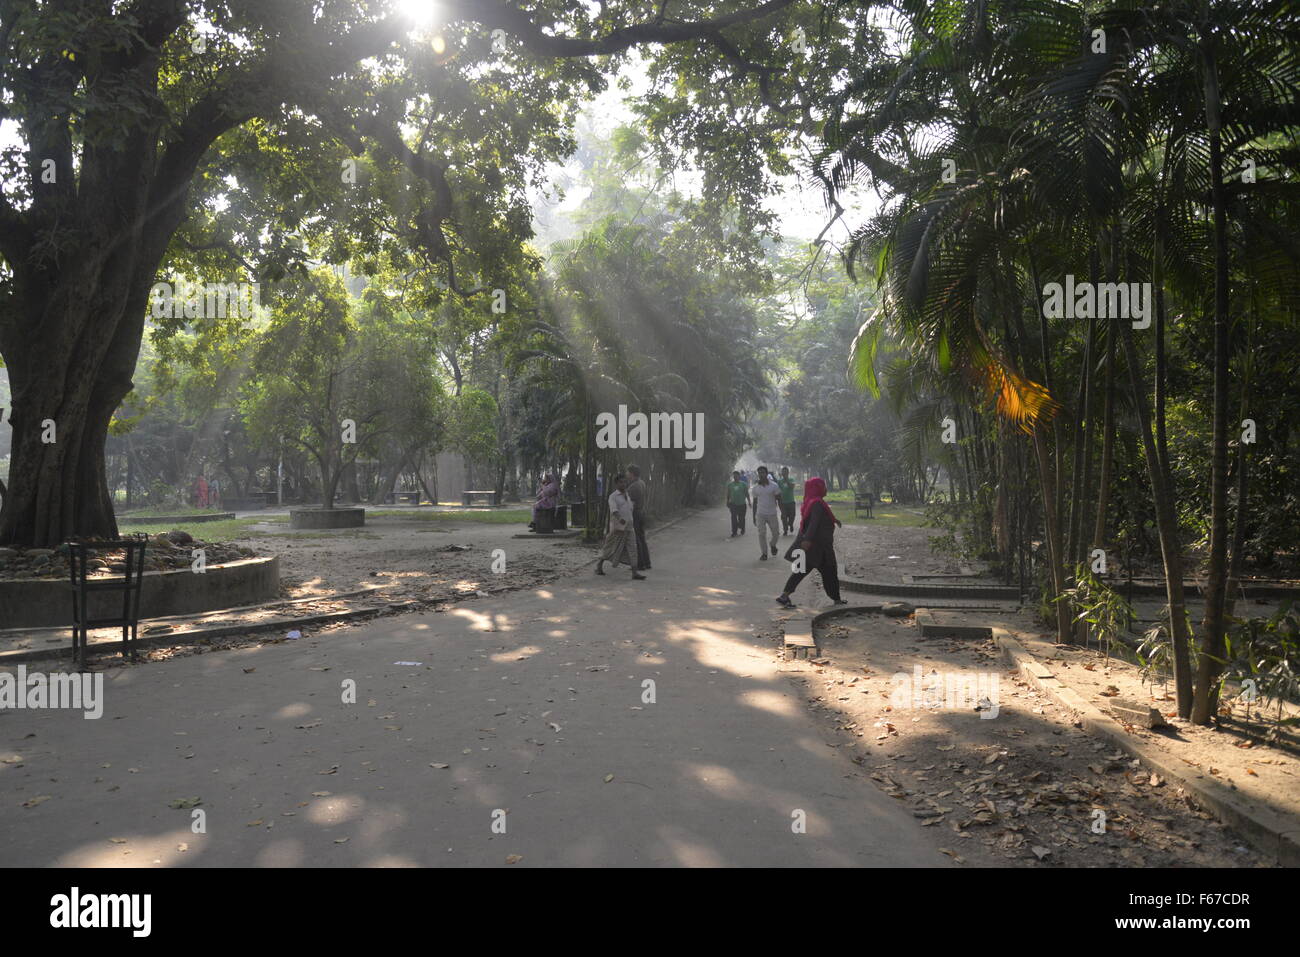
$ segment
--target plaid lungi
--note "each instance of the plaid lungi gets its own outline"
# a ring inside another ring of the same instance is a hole
[[[605,538],[603,546],[599,556],[599,560],[611,562],[616,565],[624,563],[635,569],[637,562],[637,546],[636,539],[632,526],[628,526],[621,530],[616,530],[612,528]]]

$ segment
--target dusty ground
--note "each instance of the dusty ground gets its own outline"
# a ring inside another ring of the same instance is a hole
[[[803,692],[808,705],[838,732],[842,745],[878,787],[908,808],[920,826],[950,832],[946,850],[957,861],[978,866],[1082,867],[1263,866],[1269,862],[1207,814],[1197,810],[1183,794],[1120,753],[1073,726],[1069,717],[1006,670],[992,642],[921,638],[914,621],[866,614],[836,619],[819,637],[823,659],[785,661],[785,673]],[[980,698],[996,679],[996,717],[983,719],[973,703],[954,693],[950,708],[911,693],[898,674],[914,682],[918,665],[922,675],[981,674]]]
[[[956,562],[933,552],[928,541],[939,532],[932,528],[862,524],[846,525],[835,533],[835,546],[842,576],[857,580],[901,583],[903,575],[942,574],[956,574],[960,571]]]
[[[526,525],[424,520],[398,516],[370,516],[364,528],[332,531],[289,532],[286,525],[254,525],[241,544],[251,545],[258,553],[280,555],[282,591],[285,597],[301,598],[332,594],[378,584],[393,586],[385,590],[388,597],[433,600],[464,596],[481,590],[489,592],[525,587],[547,581],[594,558],[594,551],[570,537],[552,541],[515,539],[511,536],[526,530]],[[501,548],[504,560],[503,571],[493,571],[493,551]]]
[[[1250,707],[1239,698],[1224,702],[1221,716],[1225,719],[1218,727],[1201,727],[1177,718],[1172,687],[1158,680],[1153,684],[1144,681],[1138,666],[1097,649],[1058,645],[1045,636],[1020,634],[1017,640],[1049,666],[1055,676],[1093,705],[1105,711],[1114,698],[1149,703],[1159,709],[1171,727],[1157,731],[1133,726],[1128,732],[1158,748],[1196,773],[1209,775],[1252,798],[1300,816],[1300,762],[1294,730],[1278,734],[1276,705],[1269,705],[1262,717],[1258,705]],[[1300,709],[1288,704],[1282,713],[1294,717]]]

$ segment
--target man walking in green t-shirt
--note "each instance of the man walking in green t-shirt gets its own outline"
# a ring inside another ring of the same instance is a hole
[[[796,510],[795,493],[796,484],[789,476],[789,467],[782,467],[780,471],[780,477],[777,482],[780,493],[780,508],[782,520],[782,533],[793,533]]]
[[[731,514],[731,537],[745,534],[745,516],[749,501],[749,486],[741,480],[739,471],[733,471],[732,481],[726,485],[727,504]]]

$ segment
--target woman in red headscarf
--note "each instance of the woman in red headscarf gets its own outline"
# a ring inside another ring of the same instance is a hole
[[[806,482],[801,510],[801,525],[796,540],[797,547],[803,550],[802,570],[794,571],[788,578],[782,593],[776,600],[787,607],[793,606],[790,596],[810,571],[819,570],[826,594],[837,604],[847,604],[840,596],[837,563],[833,545],[834,528],[842,526],[825,500],[826,484],[820,477],[813,477]],[[795,560],[793,545],[785,557],[789,560]]]

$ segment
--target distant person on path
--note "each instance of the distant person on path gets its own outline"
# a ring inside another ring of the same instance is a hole
[[[778,528],[780,490],[765,466],[759,466],[757,472],[758,480],[751,490],[753,506],[753,520],[758,531],[760,548],[760,560],[768,561],[768,533],[770,532],[770,547],[772,555],[776,555],[778,550],[776,542],[780,535]]]
[[[745,534],[745,515],[749,502],[749,495],[748,486],[741,479],[741,473],[733,470],[733,479],[726,487],[727,502],[731,515],[731,537]]]
[[[780,492],[780,508],[782,519],[782,532],[792,534],[794,530],[794,521],[796,510],[795,492],[796,484],[789,476],[789,467],[782,467],[780,471],[780,478],[776,481]]]
[[[530,528],[535,527],[539,511],[546,510],[553,510],[558,504],[560,487],[553,473],[547,473],[543,479],[542,485],[537,494],[535,504],[532,511],[533,520],[530,524]]]
[[[220,508],[221,503],[220,490],[220,483],[215,477],[209,485],[208,496],[210,505],[215,508]]]
[[[197,479],[196,484],[196,506],[199,508],[208,508],[209,487],[204,477],[200,474]]]
[[[834,529],[843,526],[825,501],[826,483],[819,477],[812,477],[805,483],[800,529],[795,542],[785,556],[793,560],[793,552],[796,547],[803,549],[803,571],[795,571],[789,577],[777,602],[788,607],[794,606],[790,596],[809,572],[816,570],[821,573],[823,588],[835,604],[848,604],[840,596],[837,562],[833,546]]]
[[[633,510],[631,502],[626,493],[625,475],[620,474],[613,478],[615,489],[609,496],[609,514],[610,528],[599,556],[595,571],[596,575],[605,575],[603,565],[607,560],[616,565],[626,562],[631,570],[633,580],[645,580],[637,569],[637,550],[635,533],[633,527]]]
[[[638,557],[637,569],[642,570],[651,570],[650,558],[645,536],[645,509],[647,494],[645,483],[641,478],[641,471],[637,465],[628,465],[627,472],[630,479],[626,493],[633,506],[633,525]]]

